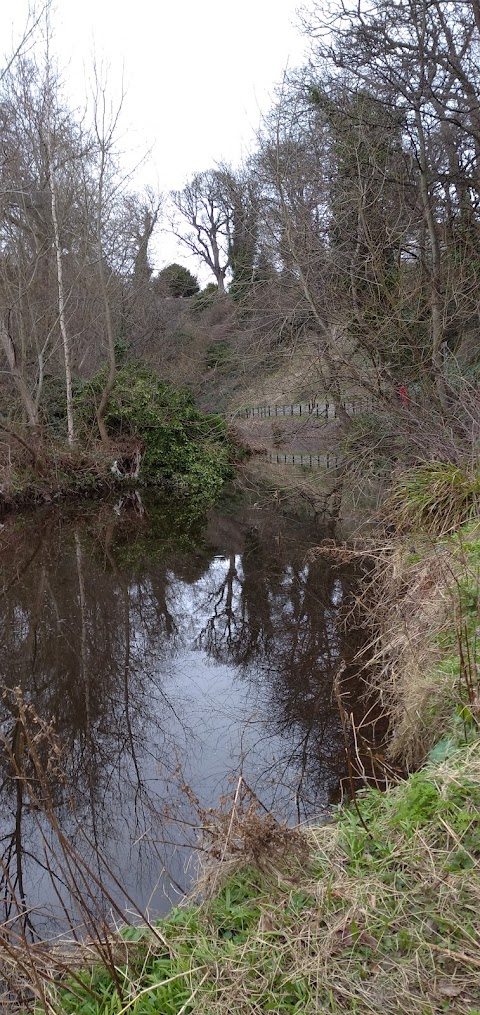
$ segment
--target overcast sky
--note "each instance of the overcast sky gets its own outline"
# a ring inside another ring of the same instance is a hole
[[[254,132],[285,67],[300,64],[306,45],[296,25],[296,10],[300,0],[242,0],[237,4],[224,0],[70,0],[57,0],[54,16],[55,45],[62,74],[75,101],[82,105],[94,55],[108,64],[112,93],[119,93],[123,74],[126,96],[123,108],[123,147],[133,153],[133,161],[149,148],[152,153],[148,163],[142,170],[142,177],[163,191],[181,187],[189,175],[223,160],[236,164],[251,145]],[[13,31],[19,34],[27,0],[0,0],[0,33],[6,50]]]

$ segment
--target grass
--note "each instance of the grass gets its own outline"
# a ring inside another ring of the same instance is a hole
[[[371,678],[379,690],[385,707],[392,716],[389,755],[412,770],[422,764],[436,742],[451,734],[455,736],[469,722],[477,726],[480,715],[480,704],[478,680],[480,615],[478,594],[480,571],[480,524],[476,521],[465,523],[456,532],[435,538],[424,532],[413,533],[378,557],[377,574],[367,592],[374,620],[379,632],[371,664]]]
[[[117,965],[122,991],[101,965],[85,970],[78,981],[58,983],[49,991],[52,1010],[70,1015],[155,1015],[187,1015],[258,1015],[265,1012],[287,1015],[321,1012],[396,1015],[403,1013],[474,1015],[480,1008],[480,745],[477,738],[470,744],[453,745],[411,778],[383,794],[368,789],[359,801],[365,829],[353,807],[341,807],[336,822],[303,831],[305,849],[286,850],[283,865],[237,864],[211,896],[201,904],[176,909],[152,931],[145,928],[127,928],[118,935],[128,957]]]
[[[390,513],[398,529],[424,530],[434,536],[440,536],[456,530],[478,516],[480,489],[480,473],[477,465],[468,468],[451,463],[437,462],[428,462],[405,471],[397,478],[390,504]]]

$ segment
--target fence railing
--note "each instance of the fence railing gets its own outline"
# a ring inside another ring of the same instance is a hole
[[[237,411],[237,416],[244,418],[250,418],[269,419],[279,417],[289,417],[294,416],[320,418],[327,420],[337,418],[338,410],[336,403],[320,402],[294,403],[283,405],[267,405],[245,408]],[[345,401],[341,403],[342,408],[349,415],[354,415],[371,410],[374,405],[374,399],[363,398],[356,401]]]
[[[299,465],[307,467],[316,467],[321,466],[327,468],[337,468],[341,463],[341,458],[334,454],[312,454],[304,452],[280,452],[268,450],[262,453],[262,457],[271,463],[278,464]]]

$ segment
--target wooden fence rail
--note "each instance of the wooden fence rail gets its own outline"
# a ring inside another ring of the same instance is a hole
[[[250,407],[238,410],[236,415],[245,418],[252,418],[267,419],[292,416],[322,418],[326,420],[337,418],[337,407],[334,403],[322,402],[312,402],[310,403],[293,403],[285,405],[269,405]],[[364,398],[357,401],[346,401],[341,403],[344,410],[350,415],[354,415],[371,410],[374,405],[374,400]]]

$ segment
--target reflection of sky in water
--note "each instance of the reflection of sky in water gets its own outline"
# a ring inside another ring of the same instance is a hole
[[[5,626],[14,621],[18,672],[29,673],[32,624],[35,620],[35,686],[51,688],[52,701],[56,700],[55,680],[68,680],[61,695],[78,693],[82,711],[82,679],[89,695],[96,689],[100,699],[90,733],[80,721],[66,732],[78,800],[76,806],[82,827],[98,839],[121,883],[145,906],[165,864],[177,882],[185,884],[185,854],[174,845],[195,843],[195,834],[182,821],[193,817],[181,788],[185,781],[204,807],[214,806],[241,774],[265,806],[289,820],[310,819],[324,811],[343,771],[344,753],[341,727],[332,696],[332,675],[347,642],[338,616],[345,598],[345,578],[314,563],[305,563],[305,542],[298,548],[263,539],[255,526],[255,541],[248,546],[244,528],[233,532],[237,543],[245,537],[245,552],[179,555],[179,563],[160,558],[124,579],[120,567],[109,571],[92,552],[91,543],[82,539],[88,652],[87,671],[82,676],[76,542],[65,537],[56,550],[50,545],[15,594],[19,600],[5,616]],[[29,865],[28,897],[36,907],[50,898],[48,878],[38,865]],[[36,831],[33,816],[26,813],[23,832],[30,851],[35,854]],[[44,587],[43,613],[35,604],[34,585]],[[12,805],[5,799],[1,822],[7,829]],[[97,637],[107,638],[110,648],[104,657]],[[152,909],[166,909],[158,897]],[[89,751],[94,764],[91,775],[88,765]]]
[[[264,688],[242,680],[237,666],[214,661],[198,645],[198,639],[211,617],[212,603],[218,604],[221,586],[232,567],[232,560],[223,556],[215,556],[207,573],[192,585],[169,574],[170,592],[167,598],[168,607],[174,613],[179,632],[174,651],[167,661],[162,657],[158,676],[168,676],[168,697],[179,720],[176,735],[183,770],[191,787],[207,805],[213,805],[228,787],[229,778],[241,770],[248,784],[260,794],[263,804],[278,809],[279,814],[292,817],[292,789],[295,785],[296,767],[289,764],[287,737],[275,731],[275,716],[269,715],[269,703],[265,701]],[[234,615],[239,608],[243,575],[241,555],[234,556],[235,574],[233,578],[231,608]],[[327,783],[317,799],[320,812],[328,803],[330,787]],[[332,605],[339,605],[342,597],[341,583],[336,581]],[[293,569],[289,568],[287,577],[280,584],[288,590],[294,577]],[[282,605],[282,615],[293,614],[293,605],[288,601]],[[297,577],[302,584],[308,577],[308,568],[304,567]],[[142,629],[135,631],[136,646],[142,647]],[[335,642],[334,622],[335,609],[329,618],[332,638]],[[163,695],[157,703],[163,713]],[[154,710],[151,706],[152,725],[155,726]]]

